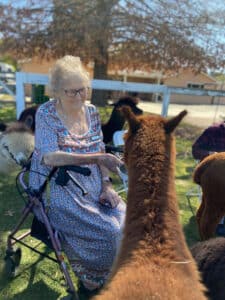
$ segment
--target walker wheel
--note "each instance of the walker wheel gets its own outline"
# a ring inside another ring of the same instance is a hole
[[[21,248],[17,248],[15,251],[7,250],[6,249],[6,254],[4,258],[5,262],[5,272],[7,276],[11,278],[16,276],[17,270],[20,264],[22,253]]]

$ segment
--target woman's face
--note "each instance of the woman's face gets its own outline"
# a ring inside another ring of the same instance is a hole
[[[88,91],[88,87],[86,85],[84,80],[80,79],[72,79],[74,80],[69,80],[64,82],[61,87],[60,92],[59,94],[62,105],[68,107],[79,109],[80,108],[84,105],[85,101],[87,98]]]

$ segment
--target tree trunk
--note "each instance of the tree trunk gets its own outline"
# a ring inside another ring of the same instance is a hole
[[[100,89],[94,89],[92,92],[92,97],[91,101],[94,105],[101,106],[103,107],[107,105],[108,91],[106,90]],[[104,61],[95,60],[94,65],[94,79],[103,79],[101,80],[107,79],[107,59],[106,62]]]
[[[108,50],[110,42],[109,41],[109,34],[111,26],[112,10],[116,3],[118,3],[118,0],[97,0],[97,5],[96,7],[99,18],[100,18],[97,24],[96,43],[97,51],[98,55],[94,58],[94,79],[100,79],[104,80],[108,79],[107,74],[109,58]],[[100,90],[93,90],[91,102],[95,105],[99,106],[103,106],[103,107],[107,105],[108,91],[102,89]]]

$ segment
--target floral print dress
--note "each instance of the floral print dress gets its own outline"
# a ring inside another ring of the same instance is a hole
[[[82,281],[85,286],[90,289],[96,288],[102,285],[106,279],[109,273],[120,243],[125,214],[125,205],[122,200],[117,207],[113,209],[106,207],[99,203],[99,199],[101,191],[101,175],[99,167],[95,164],[81,165],[88,167],[91,171],[91,175],[87,177],[81,174],[72,172],[74,176],[84,188],[88,191],[87,195],[83,196],[81,190],[70,180],[67,185],[63,187],[57,184],[54,177],[50,183],[50,200],[45,199],[48,210],[48,216],[53,228],[59,232],[64,250],[70,262],[75,273]],[[57,151],[61,151],[86,154],[100,152],[104,152],[104,145],[102,141],[102,137],[101,126],[98,113],[94,105],[89,104],[85,104],[88,123],[88,131],[82,135],[71,134],[67,129],[57,114],[56,105],[56,100],[52,100],[41,105],[38,110],[36,116],[35,149],[33,153],[29,181],[32,188],[38,189],[43,182],[45,178],[42,174],[49,174],[51,168],[41,163],[43,155],[48,152]]]

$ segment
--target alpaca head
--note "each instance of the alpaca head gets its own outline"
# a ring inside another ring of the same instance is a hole
[[[133,161],[137,161],[144,156],[150,158],[155,155],[162,153],[162,148],[165,148],[165,142],[167,138],[175,129],[187,113],[185,110],[173,118],[167,119],[161,116],[155,115],[146,115],[137,117],[133,113],[129,107],[123,107],[122,111],[127,121],[128,121],[129,129],[125,137],[125,149],[124,156],[126,164]]]
[[[132,111],[135,115],[142,115],[144,111],[137,107],[137,101],[134,97],[126,96],[125,96],[120,98],[119,99],[116,103],[112,104],[116,110],[120,112],[121,107],[125,106],[129,106]]]
[[[27,108],[21,113],[19,118],[18,121],[23,122],[27,127],[31,129],[32,132],[35,132],[35,117],[37,110],[39,106],[33,106],[28,108]]]
[[[0,173],[8,174],[20,168],[27,162],[34,148],[34,136],[30,130],[22,123],[16,122],[13,124],[8,126],[5,131],[0,134]]]
[[[103,140],[105,144],[106,144],[112,141],[112,137],[115,131],[122,130],[125,123],[125,118],[121,110],[122,107],[126,106],[130,107],[131,111],[136,115],[139,115],[143,113],[143,111],[137,107],[137,103],[135,99],[131,97],[127,96],[128,97],[123,97],[119,99],[116,103],[112,104],[113,108],[110,118],[107,123],[102,125],[102,129],[104,138]]]

